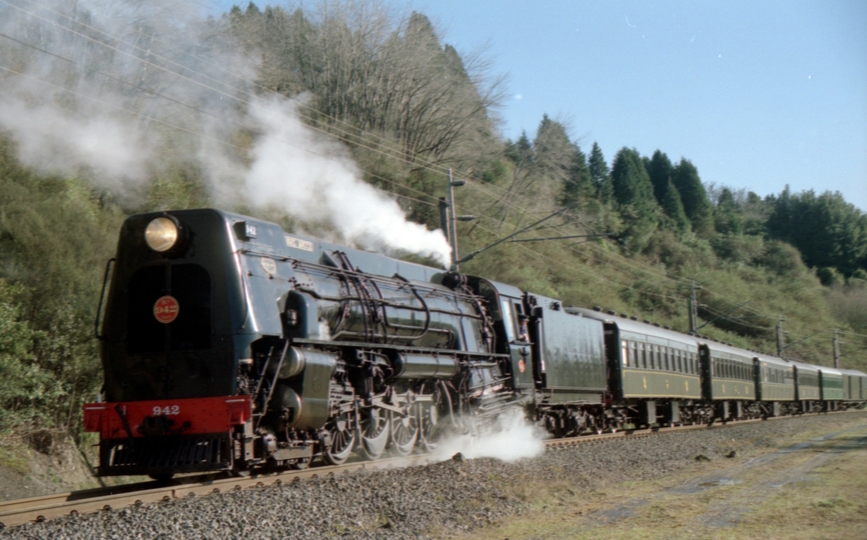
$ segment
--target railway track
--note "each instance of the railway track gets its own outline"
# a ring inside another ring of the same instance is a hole
[[[330,475],[339,475],[361,470],[379,470],[425,464],[430,460],[429,454],[381,459],[374,462],[366,461],[351,462],[340,466],[327,466],[230,478],[207,475],[183,477],[168,485],[152,481],[78,491],[0,502],[0,530],[25,523],[45,521],[66,516],[100,512],[128,507],[251,488],[282,484]],[[555,449],[602,442],[618,438],[640,438],[684,431],[716,429],[764,421],[760,420],[744,420],[725,424],[679,426],[625,431],[545,441],[546,448]],[[787,416],[768,419],[779,420],[794,418]]]

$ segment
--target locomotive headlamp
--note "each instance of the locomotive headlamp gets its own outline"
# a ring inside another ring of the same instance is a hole
[[[159,217],[154,219],[150,222],[145,230],[145,238],[146,242],[150,248],[158,252],[165,252],[171,249],[176,244],[179,237],[179,232],[178,227],[174,221],[166,217]]]

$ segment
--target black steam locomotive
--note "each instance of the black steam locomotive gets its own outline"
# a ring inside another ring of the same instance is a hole
[[[784,361],[597,310],[563,307],[560,302],[490,280],[439,270],[284,232],[275,224],[218,210],[204,209],[140,214],[127,219],[121,231],[116,259],[110,260],[97,322],[105,377],[104,400],[84,406],[84,429],[100,433],[100,475],[150,475],[160,479],[182,472],[227,470],[242,474],[258,468],[305,467],[316,458],[330,464],[343,463],[353,452],[373,460],[387,451],[402,455],[431,448],[446,430],[466,431],[494,420],[508,410],[520,409],[556,437],[663,424],[706,422],[834,409],[863,403],[867,397],[867,374]]]

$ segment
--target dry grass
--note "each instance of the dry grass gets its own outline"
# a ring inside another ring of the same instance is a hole
[[[741,456],[731,461],[698,464],[681,473],[650,482],[632,482],[595,491],[574,493],[565,485],[552,489],[522,486],[521,497],[530,496],[533,506],[530,512],[459,538],[463,540],[542,539],[546,540],[587,539],[593,540],[732,539],[848,539],[867,538],[867,474],[867,428],[825,440],[811,441],[818,433],[802,433],[797,440],[810,441],[807,446],[796,451],[781,451]],[[779,441],[781,449],[794,441]]]

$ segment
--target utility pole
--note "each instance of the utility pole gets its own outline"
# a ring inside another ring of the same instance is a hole
[[[777,339],[777,356],[782,358],[782,352],[785,348],[783,340],[783,329],[782,324],[785,320],[778,314],[778,321],[776,329]]]
[[[440,211],[441,223],[449,222],[448,226],[443,225],[443,229],[451,243],[452,253],[452,271],[458,272],[458,255],[457,232],[456,221],[472,221],[476,219],[476,216],[468,215],[457,216],[456,211],[454,197],[454,187],[464,186],[467,182],[464,180],[453,180],[452,175],[452,170],[449,168],[449,200],[447,203],[442,199],[440,199]],[[450,220],[445,218],[450,211]]]
[[[834,333],[833,343],[834,365],[835,369],[839,369],[840,350],[839,347],[840,343],[838,334],[839,330],[835,328]]]
[[[440,227],[444,234],[448,242],[451,244],[451,234],[449,224],[449,204],[444,196],[439,198]]]
[[[689,304],[689,317],[690,333],[693,334],[697,333],[698,329],[698,304],[696,294],[697,291],[703,288],[696,285],[695,280],[692,280],[691,285],[691,292]]]

